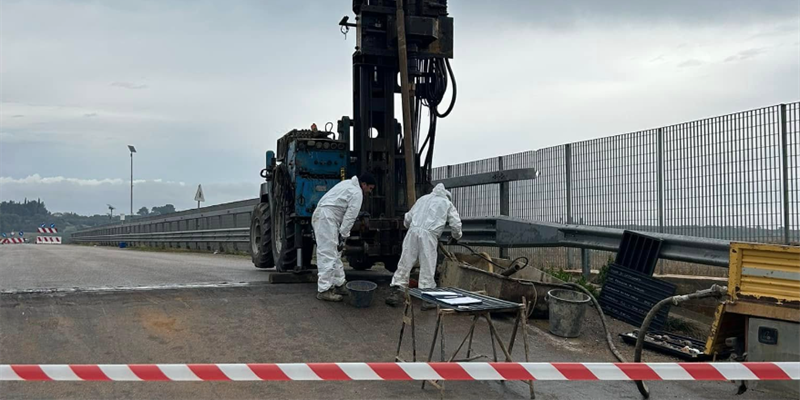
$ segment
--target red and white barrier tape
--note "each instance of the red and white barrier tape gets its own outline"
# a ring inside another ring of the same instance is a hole
[[[38,365],[0,364],[0,381],[22,380],[29,381],[246,381],[325,380],[331,381],[364,380],[555,380],[587,381],[596,380],[694,380],[698,381],[717,380],[800,380],[800,362],[689,363],[500,363],[466,362],[462,363],[297,363],[275,364],[119,364],[67,365],[45,364]]]
[[[61,244],[63,239],[59,236],[48,237],[42,236],[38,236],[36,239],[36,243],[39,244]]]
[[[20,244],[24,243],[24,240],[21,238],[5,238],[0,241],[0,244]]]
[[[53,234],[58,233],[58,232],[57,228],[41,227],[39,227],[38,229],[37,227],[38,233],[46,233]]]

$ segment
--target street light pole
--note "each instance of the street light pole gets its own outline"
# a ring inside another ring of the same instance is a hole
[[[128,146],[130,153],[131,170],[130,185],[130,212],[131,218],[133,215],[133,154],[137,152],[136,151],[135,147],[131,145],[128,145]]]

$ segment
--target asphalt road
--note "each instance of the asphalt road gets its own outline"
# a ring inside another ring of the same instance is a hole
[[[48,246],[23,245],[0,247],[0,363],[88,363],[282,362],[391,361],[395,352],[402,311],[382,304],[388,289],[382,285],[371,308],[357,310],[343,303],[327,303],[316,300],[314,284],[265,284],[270,271],[256,270],[246,257],[180,253],[162,253],[76,246]],[[435,389],[420,390],[419,383],[395,382],[152,383],[2,382],[0,388],[3,398],[193,398],[441,398]],[[600,332],[592,332],[597,325],[588,318],[581,338],[560,339],[530,324],[531,362],[609,362],[615,359],[603,348]],[[736,397],[736,386],[729,382],[651,382],[652,399],[760,399],[789,398],[783,394],[755,389]],[[632,382],[538,382],[537,399],[641,399]],[[527,387],[519,382],[449,382],[443,398],[527,398]],[[222,282],[248,282],[256,284],[243,287],[176,288],[155,290],[79,291],[62,293],[24,292],[31,289],[127,287],[181,285]],[[425,357],[432,334],[435,314],[418,312],[418,357]],[[447,318],[448,351],[452,351],[468,327],[468,318]],[[476,351],[484,355],[492,352],[484,324],[476,330]],[[509,320],[496,320],[501,336],[508,339],[512,325]],[[519,341],[512,352],[516,360],[524,359]],[[647,351],[644,358],[649,361],[665,361]],[[403,353],[409,357],[409,344],[406,340]],[[632,349],[629,345],[620,349],[629,355]]]
[[[388,290],[382,286],[371,308],[355,309],[344,303],[327,303],[314,299],[315,287],[311,284],[265,284],[245,287],[84,292],[49,294],[0,294],[0,363],[102,363],[309,362],[391,361],[395,355],[402,310],[385,306],[382,301]],[[163,398],[182,399],[237,399],[254,398],[287,399],[385,399],[440,399],[440,392],[429,387],[421,391],[419,382],[219,382],[213,383],[107,382],[0,382],[0,393],[4,399],[60,398],[67,399],[106,398],[135,399]],[[579,339],[559,339],[534,326],[529,335],[531,362],[614,361],[609,352],[589,353],[584,350],[594,339],[586,332]],[[591,381],[575,382],[544,381],[536,383],[537,399],[555,400],[578,399],[642,399],[632,382]],[[724,399],[737,400],[790,398],[777,393],[751,390],[736,397],[736,386],[729,382],[649,382],[653,399]],[[527,388],[522,382],[447,382],[443,399],[527,399]],[[435,324],[435,313],[417,311],[417,357],[424,359],[430,346]],[[448,357],[469,328],[469,317],[448,317],[445,321]],[[486,323],[479,323],[475,329],[474,354],[492,355]],[[494,319],[501,337],[508,341],[513,323],[498,316]],[[521,339],[512,350],[515,360],[524,360]],[[406,335],[402,355],[411,358],[411,339]],[[438,345],[433,360],[439,361]]]
[[[185,285],[211,283],[249,283],[266,282],[272,270],[261,270],[254,267],[249,257],[228,255],[181,252],[154,252],[106,247],[95,247],[71,245],[56,246],[25,244],[23,245],[0,245],[0,291],[12,291],[42,289],[52,289],[159,286],[170,285]],[[384,269],[377,266],[366,274],[381,275],[389,274]]]
[[[256,269],[247,257],[193,253],[148,252],[126,249],[69,245],[24,245],[0,245],[0,290],[40,289],[45,288],[90,288],[114,286],[127,286],[131,287],[170,284],[186,284],[212,282],[244,282],[263,281],[267,279],[267,271]]]

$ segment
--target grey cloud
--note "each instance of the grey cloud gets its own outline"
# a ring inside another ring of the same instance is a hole
[[[696,67],[706,64],[703,61],[695,59],[690,59],[678,64],[678,68]]]
[[[766,53],[767,48],[752,48],[740,52],[725,59],[725,63],[726,62],[740,61],[754,58],[765,53]]]
[[[87,113],[82,116],[86,117],[95,117],[99,114],[95,113]]]
[[[138,84],[130,82],[118,81],[111,83],[111,86],[118,87],[135,90],[148,88],[148,86],[144,84]]]
[[[16,114],[18,115],[13,115],[12,118],[22,118],[25,116],[21,114]]]
[[[296,5],[294,2],[241,1],[235,8],[222,3],[200,2],[189,13],[180,2],[59,2],[54,0],[3,2],[3,108],[10,115],[24,113],[25,119],[5,119],[0,134],[0,168],[3,175],[21,179],[38,171],[43,176],[78,176],[86,179],[129,176],[128,143],[136,145],[135,176],[187,182],[186,191],[165,191],[163,198],[152,198],[160,188],[146,185],[135,190],[136,204],[151,206],[184,199],[190,208],[197,183],[201,182],[211,203],[213,182],[244,182],[242,189],[226,191],[232,200],[256,196],[265,150],[274,149],[276,138],[291,129],[352,115],[351,56],[355,42],[352,34],[344,41],[335,24],[352,4],[343,0],[314,0]],[[788,34],[748,41],[751,34],[797,18],[799,12],[787,2],[763,4],[752,0],[667,1],[571,0],[570,2],[511,0],[501,2],[466,0],[448,2],[456,22],[456,58],[452,61],[459,84],[459,99],[451,117],[440,122],[435,159],[437,166],[677,122],[795,99],[799,83],[797,48],[779,48],[769,40],[797,42],[797,23]],[[126,188],[98,185],[109,192],[71,191],[66,183],[58,194],[49,185],[48,203],[61,202],[57,209],[91,213],[104,210],[106,201],[121,207],[126,203]],[[768,46],[771,51],[737,68],[718,62],[740,50]],[[701,69],[679,69],[676,66],[694,58],[709,60]],[[308,58],[326,60],[324,69],[317,63],[279,61]],[[744,76],[760,85],[726,85]],[[554,133],[518,136],[520,125],[533,131]],[[541,31],[539,28],[566,27],[573,32]],[[576,109],[597,110],[571,119]],[[20,104],[51,104],[42,108],[22,108]],[[86,212],[80,200],[98,203]],[[589,26],[575,21],[603,22],[606,26]],[[690,72],[701,70],[713,78],[702,78]],[[103,118],[81,118],[84,114],[99,113]],[[41,82],[41,76],[51,76],[53,84]],[[774,87],[773,91],[754,90],[758,87]],[[42,46],[28,46],[33,38]]]
[[[478,10],[472,16],[482,20],[489,16],[501,14],[504,20],[533,27],[558,28],[573,28],[578,20],[587,20],[611,22],[632,21],[647,23],[661,21],[686,25],[720,25],[730,21],[739,24],[762,23],[767,20],[779,20],[796,19],[798,11],[797,3],[793,1],[712,0],[673,0],[669,1],[657,0],[605,0],[601,1],[593,0],[550,1],[538,0],[505,0],[501,8],[494,2],[479,0],[450,2],[451,8]]]

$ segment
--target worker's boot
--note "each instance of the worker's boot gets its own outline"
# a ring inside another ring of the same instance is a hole
[[[332,288],[328,290],[327,291],[318,293],[316,297],[319,300],[334,302],[341,302],[343,298],[342,297],[341,295],[335,293],[334,288]]]
[[[396,287],[391,287],[392,291],[390,295],[384,300],[386,304],[392,307],[396,307],[404,303],[404,292],[402,288]]]
[[[346,283],[339,286],[335,286],[333,290],[335,294],[342,296],[347,296],[350,294],[348,289],[345,287]]]

